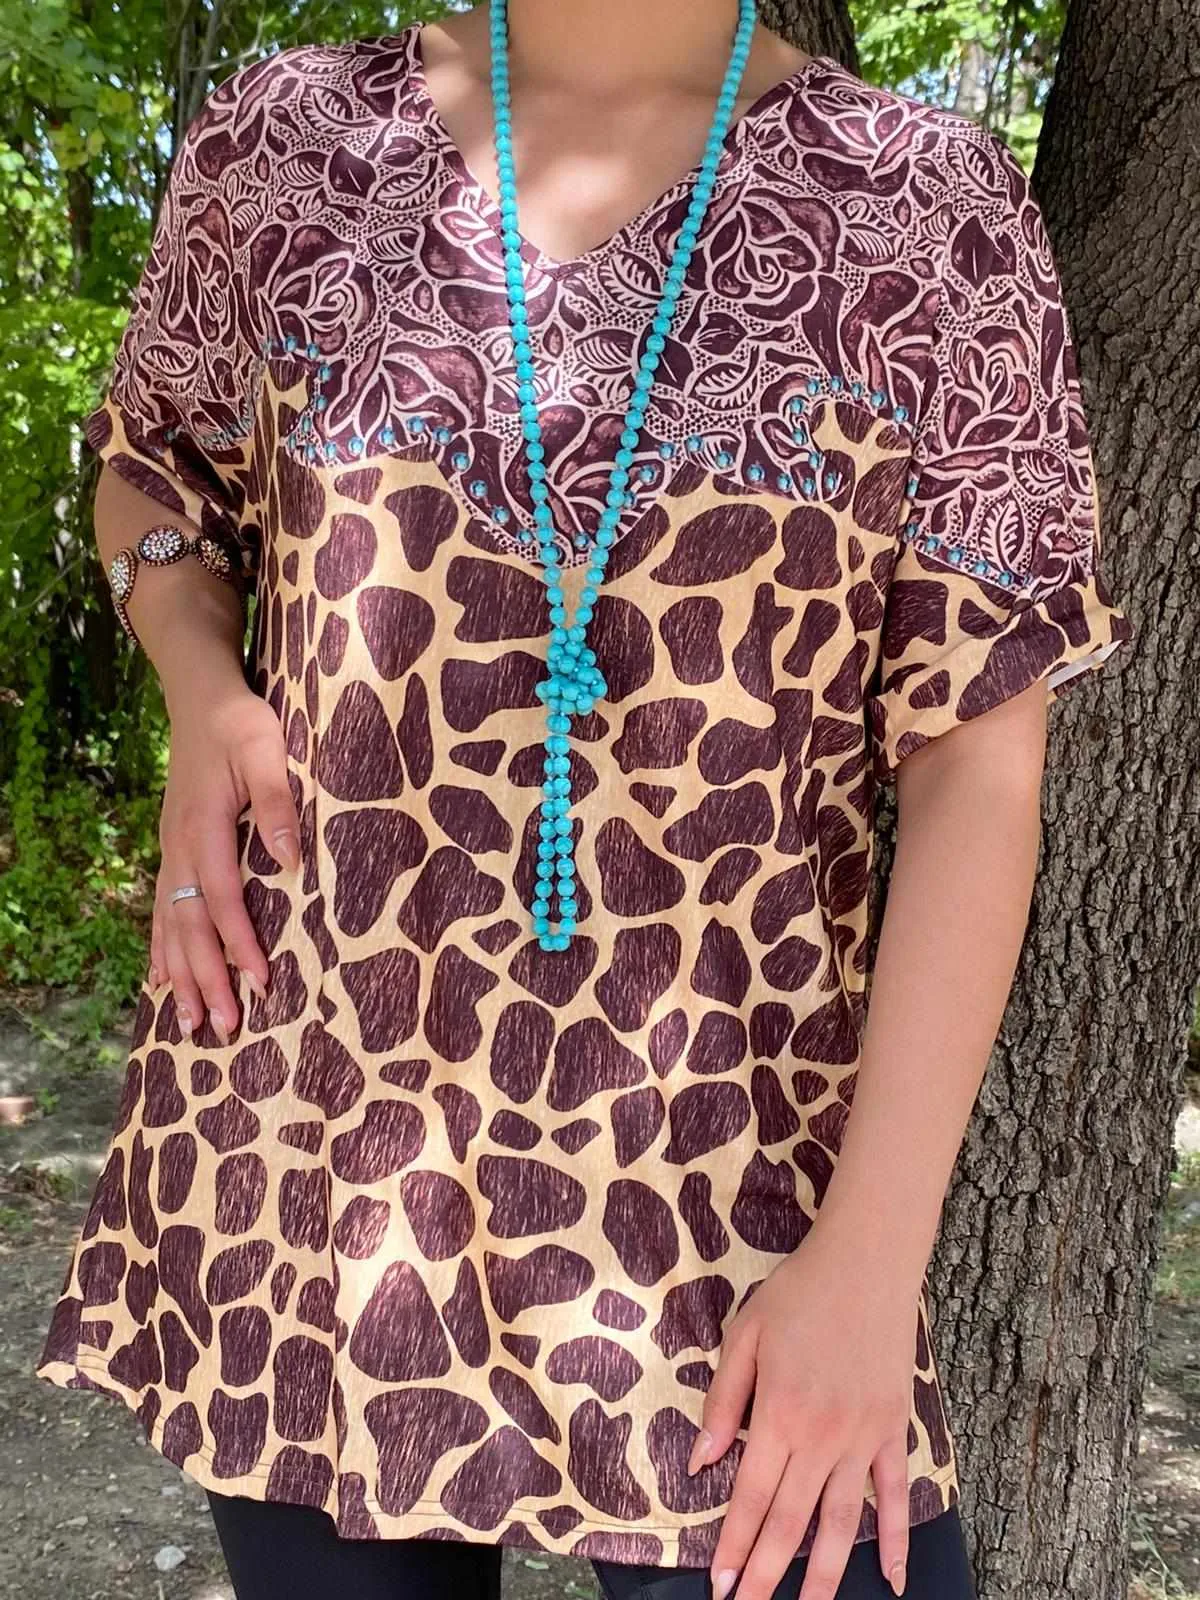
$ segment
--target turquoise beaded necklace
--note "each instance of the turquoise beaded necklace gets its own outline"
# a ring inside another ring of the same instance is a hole
[[[684,223],[677,237],[624,422],[604,509],[593,537],[576,540],[590,554],[573,619],[567,612],[546,476],[517,219],[508,46],[507,0],[490,0],[491,75],[495,142],[508,305],[535,528],[521,537],[538,539],[549,608],[548,678],[537,685],[537,694],[548,709],[535,893],[530,909],[539,945],[544,950],[566,950],[576,929],[578,912],[568,737],[572,715],[587,715],[608,691],[594,651],[586,645],[587,629],[609,559],[654,377],[714,186],[716,172],[750,49],[756,18],[755,0],[739,0],[739,19],[729,63]]]

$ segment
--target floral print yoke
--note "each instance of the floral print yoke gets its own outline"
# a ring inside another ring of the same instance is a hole
[[[156,1448],[213,1489],[325,1507],[348,1537],[453,1537],[655,1565],[708,1564],[746,1438],[693,1478],[684,1471],[727,1322],[817,1217],[852,1108],[864,1016],[874,799],[911,752],[1041,680],[1053,698],[1132,636],[1100,578],[1096,488],[1068,322],[1038,203],[1007,148],[967,120],[876,88],[821,56],[763,95],[728,132],[710,212],[666,347],[592,632],[610,694],[573,727],[580,926],[567,952],[541,952],[529,924],[542,770],[546,611],[526,500],[496,205],[468,170],[429,97],[416,25],[392,36],[286,51],[241,69],[213,94],[184,139],[108,392],[85,426],[99,456],[164,507],[223,537],[258,595],[246,679],[280,716],[303,829],[301,868],[280,869],[242,818],[237,851],[247,904],[272,968],[265,1001],[238,981],[243,1023],[227,1047],[206,1026],[184,1040],[169,985],[143,987],[112,1145],[55,1308],[38,1371],[55,1384],[110,1392],[135,1409]],[[569,585],[584,571],[576,535],[596,526],[637,357],[689,190],[684,178],[598,247],[568,262],[523,245],[551,491]],[[935,1517],[958,1498],[955,1453],[934,1359],[926,1284],[915,1331],[908,1464],[912,1521]],[[874,1486],[867,1478],[858,1539],[875,1534]]]

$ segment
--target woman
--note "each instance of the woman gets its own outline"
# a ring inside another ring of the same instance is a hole
[[[173,732],[151,962],[111,1149],[38,1368],[51,1382],[112,1392],[136,1410],[156,1447],[207,1487],[239,1597],[497,1593],[501,1546],[591,1556],[608,1596],[819,1596],[968,1597],[956,1460],[934,1363],[925,1272],[943,1196],[1014,973],[1034,876],[1048,703],[1132,635],[1100,578],[1096,491],[1070,333],[1041,214],[1021,169],[998,139],[962,118],[868,86],[829,57],[800,55],[731,0],[636,0],[514,0],[384,38],[288,51],[239,70],[214,93],[184,139],[110,390],[86,430],[105,463],[95,518],[120,612],[162,676]],[[867,901],[877,789],[896,782],[900,835],[866,1013]],[[258,595],[246,663],[239,590]]]

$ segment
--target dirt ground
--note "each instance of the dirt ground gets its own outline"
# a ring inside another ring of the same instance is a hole
[[[122,1404],[105,1396],[63,1392],[33,1377],[32,1367],[111,1128],[127,1041],[119,1032],[86,1056],[66,1046],[69,1008],[57,1003],[40,1014],[31,1033],[28,1020],[0,1011],[0,1096],[34,1096],[34,1109],[18,1124],[0,1130],[0,1600],[233,1600],[201,1488],[144,1442],[137,1420]],[[1185,1169],[1172,1198],[1130,1535],[1135,1582],[1129,1600],[1200,1600],[1200,1105],[1188,1105],[1176,1133]],[[511,1550],[505,1553],[506,1600],[594,1600],[599,1592],[589,1563],[536,1558]]]

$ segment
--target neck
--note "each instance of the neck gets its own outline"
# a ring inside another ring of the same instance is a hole
[[[509,46],[513,77],[547,84],[579,82],[582,73],[596,90],[625,94],[647,83],[706,93],[719,87],[728,61],[739,14],[738,0],[688,0],[685,20],[678,0],[513,0],[509,0]]]

